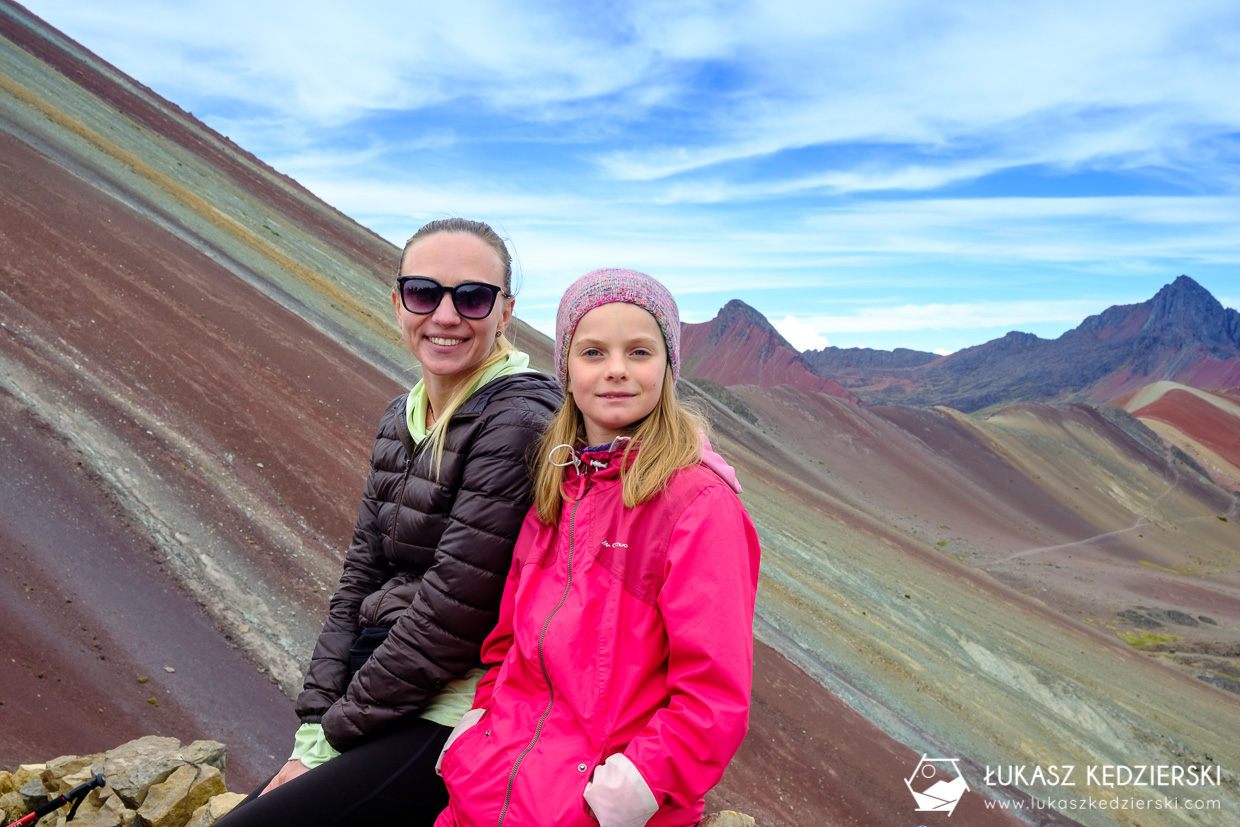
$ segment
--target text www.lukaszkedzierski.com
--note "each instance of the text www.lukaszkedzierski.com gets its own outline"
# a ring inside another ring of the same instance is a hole
[[[985,799],[986,809],[1020,810],[1052,810],[1057,811],[1108,810],[1221,810],[1221,802],[1217,799],[1191,799],[1169,798],[1150,799],[1129,797],[1125,798],[1102,799],[1090,797],[1084,798],[1048,799],[1033,798],[1013,801]]]

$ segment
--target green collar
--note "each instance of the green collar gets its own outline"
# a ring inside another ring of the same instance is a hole
[[[430,431],[425,424],[429,401],[423,380],[419,380],[410,392],[406,405],[408,431],[415,446],[429,435]],[[466,399],[480,388],[498,377],[530,372],[535,372],[529,366],[529,354],[513,349],[505,357],[492,366],[469,388]]]

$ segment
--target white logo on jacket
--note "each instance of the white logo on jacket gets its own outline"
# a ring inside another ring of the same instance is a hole
[[[618,542],[613,543],[603,540],[602,542],[602,546],[610,548],[627,548],[630,546],[626,543],[622,543]]]

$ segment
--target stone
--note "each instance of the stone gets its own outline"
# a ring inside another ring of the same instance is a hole
[[[41,778],[43,773],[46,769],[46,764],[41,763],[37,764],[25,764],[19,765],[18,769],[12,774],[12,783],[15,789],[19,789],[31,780],[37,778]]]
[[[31,811],[38,806],[47,802],[53,791],[47,788],[41,778],[34,778],[23,784],[19,791],[24,807],[27,812]]]
[[[89,780],[97,772],[102,771],[104,756],[103,752],[86,756],[63,756],[55,758],[46,763],[46,768],[56,779],[64,779],[68,776],[78,776],[85,770],[87,771],[82,781]],[[70,788],[77,785],[73,783]]]
[[[224,773],[227,756],[227,747],[222,743],[211,740],[199,740],[193,742],[179,752],[180,758],[190,764],[212,766]]]
[[[119,776],[108,775],[109,784],[130,809],[139,809],[144,801],[148,789],[167,780],[174,771],[184,765],[209,766],[222,773],[226,762],[227,748],[219,742],[207,740],[196,741],[182,749],[176,739],[163,739],[174,743],[171,749],[153,755],[154,747],[133,763]]]
[[[83,784],[92,780],[96,774],[96,768],[89,765],[73,773],[53,778],[57,786],[57,792],[64,794]],[[96,790],[90,792],[94,794]]]
[[[185,827],[211,827],[238,804],[246,798],[245,794],[229,792],[212,797],[209,801],[194,811]]]
[[[17,789],[13,784],[12,775],[7,771],[0,770],[0,796],[16,790]]]
[[[99,822],[99,815],[103,810],[103,804],[96,789],[91,791],[82,801],[72,822],[73,827],[96,827]],[[67,804],[55,812],[66,817],[73,804]]]
[[[109,793],[102,801],[102,805],[96,816],[95,823],[88,827],[129,827],[136,818],[136,813],[126,808],[119,796]]]
[[[150,785],[166,779],[180,762],[167,764],[159,763],[160,759],[179,749],[181,745],[179,740],[171,737],[145,736],[108,751],[105,755],[103,772],[109,781],[109,785],[122,799],[127,806],[136,809],[142,802]]]
[[[26,812],[23,798],[17,790],[12,790],[0,795],[0,808],[5,814],[4,823],[15,819]]]
[[[1157,620],[1139,611],[1132,609],[1125,609],[1116,614],[1121,619],[1127,621],[1140,628],[1162,628],[1164,625]]]
[[[98,811],[93,814],[93,821],[83,821],[81,810],[72,823],[73,827],[122,827],[123,823],[117,811],[110,810],[105,808]],[[132,811],[125,810],[131,817],[130,824],[132,824]]]
[[[182,749],[176,738],[156,738],[149,736],[107,753],[106,765],[122,768],[120,772],[111,773],[104,769],[111,787],[129,808],[136,809],[141,806],[150,786],[164,782],[179,767],[188,764],[210,766],[223,772],[227,751],[226,747],[218,742],[206,740],[196,741]]]
[[[708,814],[699,824],[699,827],[756,827],[756,822],[754,818],[748,815],[729,810]]]
[[[135,823],[138,827],[182,827],[188,820],[191,814],[213,797],[226,792],[222,773],[215,766],[183,764],[168,776],[166,781],[152,785],[137,812]]]

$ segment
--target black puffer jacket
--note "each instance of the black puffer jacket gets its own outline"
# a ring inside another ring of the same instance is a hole
[[[446,684],[477,665],[482,642],[494,626],[516,536],[531,502],[530,455],[562,397],[555,380],[541,373],[526,373],[499,377],[476,391],[448,424],[441,474],[435,479],[430,438],[413,448],[406,422],[406,394],[391,402],[381,418],[363,498],[341,581],[331,601],[328,619],[318,640],[296,709],[302,723],[321,722],[329,743],[343,751],[387,729],[424,706]],[[391,634],[350,681],[348,672],[349,650],[362,627],[390,626]]]

